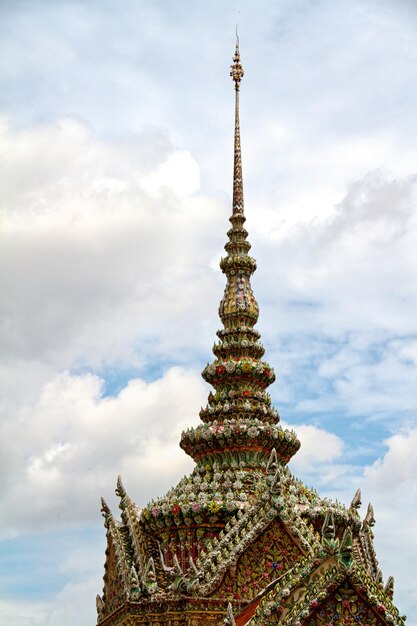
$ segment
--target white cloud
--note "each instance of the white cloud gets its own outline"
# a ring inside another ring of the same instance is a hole
[[[412,492],[417,490],[417,459],[415,452],[417,445],[417,428],[412,428],[406,431],[398,433],[389,438],[386,442],[388,450],[383,459],[379,459],[370,467],[366,471],[365,475],[369,490],[375,490],[378,494],[388,493],[392,495],[395,493],[408,493],[411,499],[416,505],[416,515],[417,513],[417,498],[412,498]]]
[[[149,383],[135,378],[115,397],[103,397],[103,381],[90,374],[76,376],[63,373],[46,383],[35,406],[23,406],[9,423],[3,424],[1,441],[7,450],[8,462],[4,468],[5,500],[3,511],[3,533],[13,534],[28,530],[77,523],[98,519],[100,494],[112,498],[117,474],[124,474],[128,491],[143,505],[152,497],[160,495],[193,466],[193,462],[179,449],[178,443],[181,430],[196,421],[196,408],[205,402],[206,391],[204,383],[191,372],[178,368],[172,368],[161,378]]]
[[[358,336],[352,335],[343,343],[328,347],[323,339],[322,353],[313,355],[317,363],[316,394],[307,396],[297,404],[298,411],[307,412],[318,412],[347,411],[353,416],[361,416],[371,420],[386,419],[390,429],[395,425],[390,423],[392,414],[414,417],[417,401],[417,391],[414,385],[417,373],[416,363],[412,358],[415,341],[411,338],[403,338],[388,340],[385,335],[376,335],[364,333]],[[326,394],[324,390],[326,383],[329,387]],[[312,358],[310,353],[306,358]]]
[[[48,623],[47,621],[50,610],[50,602],[32,602],[24,600],[2,600],[0,603],[0,616],[2,623],[11,624],[14,626],[44,626]]]
[[[163,189],[167,187],[170,188],[181,197],[187,196],[199,190],[200,176],[199,169],[197,164],[188,151],[179,151],[172,155],[154,171],[146,176],[142,181],[141,186],[152,197],[156,197],[160,196]]]
[[[332,216],[317,216],[306,224],[295,218],[290,229],[279,243],[268,242],[267,266],[262,271],[262,277],[280,285],[286,298],[294,301],[309,302],[317,305],[315,316],[304,319],[304,323],[312,319],[311,330],[317,330],[317,314],[325,321],[328,332],[360,330],[391,331],[399,328],[415,329],[411,307],[416,297],[413,281],[417,264],[416,248],[417,230],[417,218],[414,211],[417,194],[417,175],[397,178],[380,171],[368,173],[349,187],[346,195],[333,210]]]
[[[79,581],[80,577],[78,572],[78,582],[72,581],[67,583],[53,598],[44,601],[28,600],[0,600],[0,619],[2,623],[17,626],[70,626],[74,624],[94,624],[96,620],[95,598],[97,594],[97,576]]]
[[[96,619],[95,598],[97,594],[97,582],[95,578],[81,581],[72,581],[66,584],[64,588],[55,596],[52,606],[48,607],[46,626],[59,626],[63,624],[88,623],[94,623]]]
[[[297,424],[296,429],[297,435],[301,443],[301,447],[291,462],[291,467],[295,474],[307,474],[311,475],[316,473],[320,475],[320,479],[324,482],[325,468],[330,466],[331,463],[340,459],[343,453],[343,442],[338,436],[323,429],[309,424]]]
[[[200,268],[209,261],[214,234],[213,220],[220,208],[219,204],[200,196],[189,197],[198,190],[199,178],[198,167],[189,152],[172,150],[162,136],[139,137],[129,145],[99,141],[84,124],[74,120],[62,120],[54,124],[14,134],[3,122],[0,148],[2,175],[7,182],[2,198],[8,210],[4,226],[3,255],[8,259],[2,273],[3,290],[9,295],[3,302],[2,325],[5,354],[13,359],[39,361],[62,367],[120,362],[125,366],[142,365],[148,354],[143,349],[141,357],[132,348],[132,341],[147,343],[164,328],[165,340],[171,347],[178,341],[180,327],[188,328],[191,344],[200,336],[193,323],[205,309],[205,296],[214,283],[199,280]],[[149,195],[143,191],[161,175],[160,186]],[[161,352],[163,342],[159,336],[154,350]]]
[[[415,383],[417,371],[413,355],[417,326],[414,312],[417,308],[417,292],[414,286],[417,269],[417,221],[415,210],[417,187],[416,177],[395,178],[381,172],[372,172],[352,185],[332,216],[314,220],[308,225],[295,223],[279,242],[268,241],[263,249],[263,261],[253,282],[261,304],[261,323],[266,347],[273,348],[272,357],[283,376],[283,400],[291,403],[293,412],[312,413],[346,412],[351,415],[388,418],[391,412],[415,412],[417,401]]]

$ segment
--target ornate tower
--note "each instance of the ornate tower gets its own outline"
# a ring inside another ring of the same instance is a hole
[[[235,104],[233,202],[225,256],[219,264],[226,277],[226,288],[218,310],[222,326],[213,349],[215,360],[203,369],[202,376],[215,390],[209,394],[207,406],[200,411],[201,424],[182,433],[180,445],[196,462],[194,471],[164,496],[140,509],[129,498],[119,477],[116,492],[120,499],[121,521],[116,521],[104,500],[101,505],[107,531],[107,544],[103,596],[97,596],[98,623],[102,626],[166,625],[185,626],[229,625],[284,624],[291,626],[335,624],[404,624],[392,602],[392,580],[388,580],[385,590],[373,547],[373,513],[370,508],[362,525],[359,517],[360,493],[356,494],[349,508],[320,497],[292,476],[286,464],[301,446],[294,432],[279,426],[279,416],[266,390],[275,379],[273,369],[262,359],[264,352],[256,326],[259,311],[250,280],[257,264],[249,254],[250,246],[245,225],[239,115],[239,93],[243,72],[237,43],[230,74],[234,82]]]
[[[220,473],[237,466],[243,469],[252,483],[256,480],[258,472],[264,473],[272,448],[276,449],[277,457],[282,465],[288,462],[300,445],[294,432],[282,429],[278,424],[279,418],[277,410],[271,406],[271,399],[266,390],[275,379],[274,371],[268,363],[261,360],[264,352],[259,333],[254,327],[258,319],[259,309],[249,280],[256,269],[256,260],[248,255],[251,245],[247,240],[248,234],[244,227],[245,222],[239,115],[239,90],[243,72],[237,43],[231,73],[235,86],[235,113],[233,199],[231,223],[225,248],[227,255],[221,259],[220,266],[227,279],[225,291],[219,307],[219,315],[224,327],[217,331],[219,342],[212,348],[216,359],[203,370],[202,377],[215,388],[215,393],[210,392],[207,406],[199,412],[203,424],[196,429],[188,429],[181,437],[181,447],[195,460],[200,471],[209,468]],[[229,512],[234,508],[223,499],[220,507]],[[243,493],[248,492],[249,482],[243,487]],[[229,499],[237,500],[230,495]]]

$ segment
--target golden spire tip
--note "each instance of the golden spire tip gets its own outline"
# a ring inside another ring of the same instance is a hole
[[[240,82],[244,74],[243,66],[240,61],[239,44],[239,38],[237,32],[237,25],[236,28],[236,46],[235,53],[233,59],[233,64],[231,67],[230,75],[235,83],[235,88],[238,92]]]

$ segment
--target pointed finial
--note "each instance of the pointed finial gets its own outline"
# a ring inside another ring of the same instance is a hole
[[[238,26],[236,23],[236,48],[239,52],[239,41],[238,30]]]
[[[240,82],[244,74],[243,68],[240,62],[239,45],[239,41],[237,37],[235,53],[233,59],[234,63],[231,67],[230,75],[235,83],[235,119],[234,142],[234,161],[233,184],[233,215],[238,215],[240,219],[239,223],[233,224],[234,229],[238,226],[241,230],[243,225],[244,217],[244,208],[243,185],[240,134],[239,107],[239,90]],[[230,237],[232,245],[238,241],[243,243],[243,248],[232,251],[232,254],[238,253],[247,255],[250,245],[248,242],[242,242],[241,238],[235,241],[235,237],[236,233],[232,229],[231,233],[234,237]],[[248,236],[245,230],[245,235],[244,240]]]
[[[280,480],[281,480],[279,468],[278,467],[273,477],[270,478],[272,478],[270,486],[270,490],[272,494],[276,494],[280,492]]]
[[[361,490],[359,489],[357,489],[350,505],[350,509],[353,510],[358,510],[361,506]]]
[[[227,614],[227,616],[224,621],[225,626],[236,626],[236,622],[234,618],[233,611],[233,609],[231,603],[229,602],[227,606],[226,616]]]
[[[340,554],[342,561],[346,566],[350,566],[352,562],[352,546],[353,542],[352,537],[352,532],[349,526],[345,531],[342,540],[340,547]]]
[[[120,475],[118,475],[117,480],[117,484],[115,492],[118,497],[123,498],[126,496],[126,492],[124,487],[123,484],[122,479]]]
[[[243,67],[240,61],[239,44],[239,39],[237,33],[237,26],[236,28],[236,42],[235,53],[233,59],[233,64],[231,67],[230,75],[235,83],[235,90],[239,92],[239,85],[244,75]]]
[[[189,562],[190,568],[194,575],[195,576],[199,575],[198,574],[198,570],[193,559],[191,553],[189,556]]]
[[[324,522],[322,528],[322,534],[323,538],[330,539],[334,539],[335,537],[335,530],[334,517],[332,512],[331,511],[327,511]]]
[[[161,563],[163,568],[163,571],[168,573],[173,574],[175,571],[175,567],[171,567],[167,566],[162,549],[160,542],[157,542],[158,544],[159,551]]]
[[[142,582],[145,588],[147,595],[153,595],[157,591],[158,587],[155,567],[153,557],[151,556],[148,561],[145,572],[142,577]]]
[[[100,620],[103,616],[104,604],[102,599],[100,595],[97,594],[96,597],[96,605],[97,613]]]
[[[391,599],[393,599],[394,589],[394,578],[391,576],[389,576],[386,583],[384,590],[385,594]]]
[[[375,524],[374,512],[373,507],[371,503],[369,503],[366,515],[363,521],[363,527],[373,527]]]
[[[101,513],[104,519],[104,524],[105,528],[109,528],[110,519],[112,518],[112,514],[109,507],[107,503],[103,497],[101,497]]]
[[[276,449],[274,447],[272,450],[267,464],[266,471],[276,471],[278,464]]]
[[[131,590],[134,591],[139,591],[140,587],[140,584],[138,576],[135,568],[133,564],[131,567],[130,574],[130,580]]]
[[[111,515],[111,513],[110,509],[107,504],[107,503],[103,497],[101,497],[101,511],[103,515],[103,516],[110,515]]]

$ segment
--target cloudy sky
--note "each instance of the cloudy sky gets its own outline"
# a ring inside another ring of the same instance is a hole
[[[181,429],[194,424],[210,390],[199,375],[211,356],[224,280],[218,268],[231,210],[233,87],[229,74],[237,22],[245,74],[241,94],[241,120],[247,223],[258,268],[252,283],[262,312],[258,326],[278,380],[270,390],[283,421],[297,429],[303,447],[291,465],[293,472],[322,493],[349,502],[358,486],[374,506],[376,547],[384,577],[395,575],[397,604],[411,626],[417,626],[417,454],[417,79],[417,2],[413,0],[279,0],[248,1],[166,0],[2,0],[0,4],[0,167],[2,218],[1,272],[2,418],[0,429],[2,594],[0,621],[11,626],[90,626],[95,623],[95,596],[102,588],[105,541],[99,502],[101,494],[117,510],[114,488],[118,473],[137,504],[163,493],[193,466],[178,446]]]

